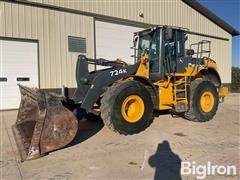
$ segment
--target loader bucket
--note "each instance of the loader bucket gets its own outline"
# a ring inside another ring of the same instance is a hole
[[[19,152],[22,161],[38,158],[49,152],[63,147],[70,143],[76,135],[78,128],[78,124],[77,120],[75,116],[72,112],[62,105],[62,100],[64,100],[64,97],[49,93],[42,92],[41,90],[30,88],[25,86],[19,85],[21,96],[21,101],[17,117],[17,121],[12,127],[14,136]]]

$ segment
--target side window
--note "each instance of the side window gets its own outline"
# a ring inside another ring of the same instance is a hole
[[[158,30],[154,32],[152,40],[151,45],[149,52],[150,60],[150,72],[153,73],[158,73],[160,69],[159,64],[159,30]]]
[[[151,36],[147,35],[145,36],[140,36],[140,38],[138,46],[137,55],[137,59],[139,60],[143,52],[146,52],[144,51],[149,50],[150,46]]]
[[[150,44],[150,40],[148,39],[142,39],[142,47],[143,51],[147,49],[149,49]]]
[[[173,33],[172,38],[166,40],[165,45],[165,52],[166,68],[167,72],[176,72],[177,68],[177,59],[178,59],[184,56],[184,35],[183,31],[177,30],[173,30]]]
[[[165,54],[166,68],[166,72],[175,72],[176,66],[176,45],[177,47],[176,42],[176,31],[174,30],[173,29],[172,36],[171,38],[166,40],[165,45]]]
[[[166,56],[175,57],[175,42],[171,41],[166,43],[165,44],[165,50]]]

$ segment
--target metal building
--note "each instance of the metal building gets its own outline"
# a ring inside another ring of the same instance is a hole
[[[231,83],[231,66],[232,36],[236,36],[240,33],[194,0],[167,0],[163,1],[151,0],[100,0],[74,0],[5,0],[0,2],[0,35],[1,69],[0,80],[1,96],[0,109],[6,109],[17,108],[19,104],[19,94],[16,83],[19,83],[37,87],[43,89],[54,91],[59,91],[62,85],[72,88],[76,87],[75,76],[75,67],[78,54],[85,54],[89,57],[93,58],[100,57],[111,59],[122,58],[128,62],[132,61],[131,56],[132,37],[134,32],[153,25],[166,25],[183,27],[188,29],[189,37],[187,43],[187,47],[192,43],[202,40],[211,40],[211,58],[215,60],[218,64],[220,73],[223,83]]]

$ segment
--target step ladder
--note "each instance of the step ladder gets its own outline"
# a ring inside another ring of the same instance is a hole
[[[179,112],[183,112],[187,110],[188,109],[188,105],[187,90],[187,78],[188,77],[184,76],[178,80],[174,82],[174,97],[175,107],[175,111]],[[182,96],[179,96],[180,95]]]

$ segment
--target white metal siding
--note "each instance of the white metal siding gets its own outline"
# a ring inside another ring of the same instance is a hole
[[[30,0],[36,2],[40,2],[44,4],[48,4],[73,9],[77,9],[82,11],[95,13],[124,19],[128,20],[132,20],[152,24],[165,25],[169,25],[183,27],[188,28],[192,31],[211,35],[218,36],[231,37],[229,33],[224,30],[220,27],[185,3],[180,0],[116,0],[88,0],[80,1],[66,0],[62,1],[48,0],[43,0],[42,2],[38,0]],[[139,17],[139,13],[144,13],[144,18]]]

